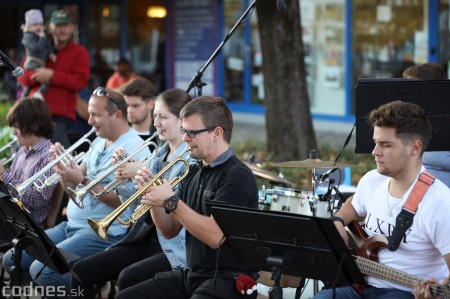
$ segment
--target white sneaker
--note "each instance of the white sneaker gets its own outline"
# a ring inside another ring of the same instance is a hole
[[[41,92],[39,90],[35,92],[32,96],[34,98],[41,99],[39,100],[45,101],[45,99]]]

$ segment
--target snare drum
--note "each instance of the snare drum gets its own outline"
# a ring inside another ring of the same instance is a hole
[[[287,212],[298,213],[300,208],[302,191],[300,190],[282,187],[276,187],[273,189],[268,189],[264,190],[264,194],[263,198],[266,205],[270,205],[270,210],[277,211],[283,211]]]
[[[312,208],[311,207],[315,205],[316,205],[316,211],[315,216],[324,218],[328,218],[331,216],[330,209],[330,205],[328,201],[322,201],[322,196],[319,196],[319,194],[315,193],[314,196],[312,191],[303,191],[302,196],[302,200],[303,204],[298,214],[313,216]]]
[[[271,211],[281,211],[312,216],[313,214],[311,207],[316,202],[316,216],[327,218],[331,216],[328,202],[321,201],[319,195],[308,191],[303,191],[295,189],[280,187],[276,187],[273,189],[268,189],[264,190],[262,198],[259,201],[264,203],[265,207],[269,206]]]

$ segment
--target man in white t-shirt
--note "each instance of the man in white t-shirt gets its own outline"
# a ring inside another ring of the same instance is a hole
[[[379,235],[392,236],[398,215],[417,181],[420,174],[426,170],[422,163],[422,155],[429,143],[432,133],[431,124],[424,110],[415,104],[395,100],[372,111],[368,119],[374,128],[373,139],[375,144],[372,152],[378,169],[369,172],[361,179],[352,200],[347,201],[334,218],[336,226],[344,239],[348,242],[344,226],[352,221],[364,221],[365,231],[370,236]],[[381,249],[378,256],[379,263],[403,272],[423,279],[424,283],[418,283],[411,280],[408,287],[393,283],[389,272],[384,273],[383,279],[368,276],[368,285],[363,294],[359,294],[350,287],[336,288],[336,298],[434,298],[430,292],[432,284],[445,283],[449,277],[450,259],[450,239],[448,233],[450,226],[450,189],[437,178],[427,191],[419,205],[411,226],[402,235],[401,241],[397,250]],[[333,290],[329,289],[317,293],[314,299],[333,298]]]

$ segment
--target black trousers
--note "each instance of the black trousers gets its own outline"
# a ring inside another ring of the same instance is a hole
[[[76,262],[73,268],[75,275],[72,276],[71,288],[74,290],[81,290],[80,297],[84,299],[95,298],[97,291],[97,285],[102,285],[108,281],[118,279],[118,285],[120,290],[151,278],[157,273],[171,270],[171,266],[158,243],[152,242],[140,242],[125,245],[112,247],[104,251],[82,259]],[[70,298],[77,298],[75,295]]]
[[[191,272],[187,269],[182,269],[168,272],[158,273],[153,278],[120,291],[114,299],[180,299],[184,298],[197,299],[255,299],[257,296],[257,292],[253,292],[253,294],[249,295],[239,293],[236,289],[234,278],[225,279],[221,278],[214,278],[210,276],[199,275]]]

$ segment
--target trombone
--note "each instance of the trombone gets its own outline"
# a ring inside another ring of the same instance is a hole
[[[38,191],[41,189],[46,179],[45,174],[50,170],[58,163],[62,160],[65,159],[74,152],[76,148],[77,148],[82,144],[86,142],[90,144],[90,140],[88,138],[91,134],[95,132],[95,128],[93,128],[88,132],[83,137],[62,153],[55,159],[51,161],[43,168],[28,179],[20,184],[16,185],[10,183],[8,186],[10,187],[10,192],[13,198],[21,198],[25,192],[30,186],[34,184]],[[44,179],[40,178],[44,176]]]
[[[103,189],[96,193],[92,189],[112,173],[114,172],[124,164],[131,160],[132,156],[133,157],[149,145],[153,145],[155,148],[154,152],[155,154],[158,148],[157,144],[152,141],[161,131],[157,131],[151,136],[145,140],[143,144],[119,162],[115,164],[109,169],[99,175],[88,184],[81,188],[73,188],[73,189],[69,187],[66,189],[66,193],[71,200],[80,208],[83,209],[84,207],[83,201],[85,196],[89,193],[91,193],[93,197],[97,199],[99,197],[103,194],[105,194],[113,190],[111,183],[106,186],[110,189],[106,191],[105,186]]]
[[[152,206],[143,204],[138,205],[131,216],[130,216],[128,221],[120,220],[120,215],[126,211],[149,187],[154,186],[162,185],[162,176],[174,166],[178,162],[184,163],[186,167],[184,172],[179,176],[172,178],[169,185],[173,188],[189,173],[189,164],[186,159],[180,158],[190,149],[189,147],[185,150],[172,161],[168,164],[157,174],[148,181],[135,193],[112,212],[101,220],[94,220],[89,217],[88,222],[92,229],[96,232],[98,236],[104,240],[108,240],[107,232],[111,224],[116,220],[124,226],[128,226],[132,223],[134,223],[148,211],[152,208]]]

